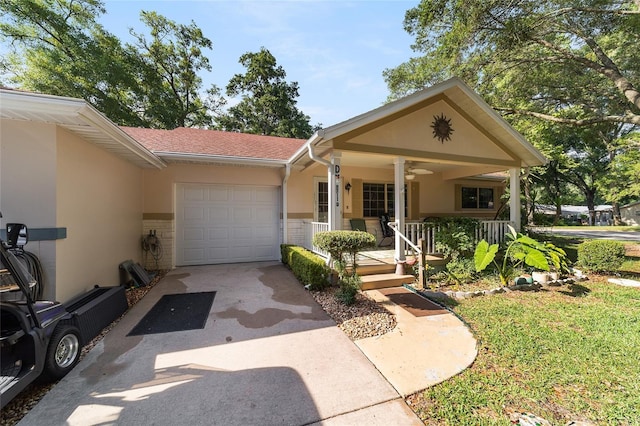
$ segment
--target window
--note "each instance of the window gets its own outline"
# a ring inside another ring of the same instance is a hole
[[[328,181],[316,181],[316,193],[317,195],[315,220],[318,222],[327,223],[328,221],[328,208],[329,202],[328,185]]]
[[[395,215],[394,203],[395,191],[394,184],[376,183],[363,183],[363,217],[380,217],[383,213],[387,213],[391,216]],[[407,195],[406,184],[405,186],[404,196],[405,198],[405,206],[408,206],[407,201]],[[405,209],[405,218],[408,214],[408,209]]]
[[[465,209],[494,209],[494,188],[462,187],[461,200],[461,207]]]

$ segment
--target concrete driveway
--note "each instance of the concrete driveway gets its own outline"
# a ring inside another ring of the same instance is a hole
[[[268,261],[264,263],[186,267],[172,271],[135,306],[78,365],[71,373],[58,383],[22,421],[19,425],[139,425],[230,425],[275,424],[298,425],[318,424],[335,425],[412,425],[421,423],[392,387],[353,343],[342,333],[282,264]],[[163,294],[202,292],[217,291],[204,329],[139,336],[126,336]]]

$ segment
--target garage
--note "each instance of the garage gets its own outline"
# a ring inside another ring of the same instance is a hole
[[[279,256],[280,234],[280,187],[266,186],[215,184],[176,184],[176,265],[180,266],[278,260]]]

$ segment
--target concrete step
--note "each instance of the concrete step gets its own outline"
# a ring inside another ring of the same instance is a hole
[[[361,276],[362,283],[361,286],[361,290],[368,290],[401,286],[404,284],[409,284],[415,282],[415,277],[412,275],[401,275],[393,273],[386,273],[384,274],[378,274]]]

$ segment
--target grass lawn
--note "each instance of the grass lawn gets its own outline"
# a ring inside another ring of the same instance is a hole
[[[562,287],[536,292],[517,292],[463,300],[453,308],[472,328],[479,343],[479,354],[472,367],[448,381],[408,398],[408,402],[426,424],[469,425],[509,425],[510,412],[529,412],[548,420],[553,424],[563,425],[572,420],[587,420],[600,424],[623,425],[640,425],[640,288],[620,287],[607,283],[605,278],[593,278],[570,287]]]

